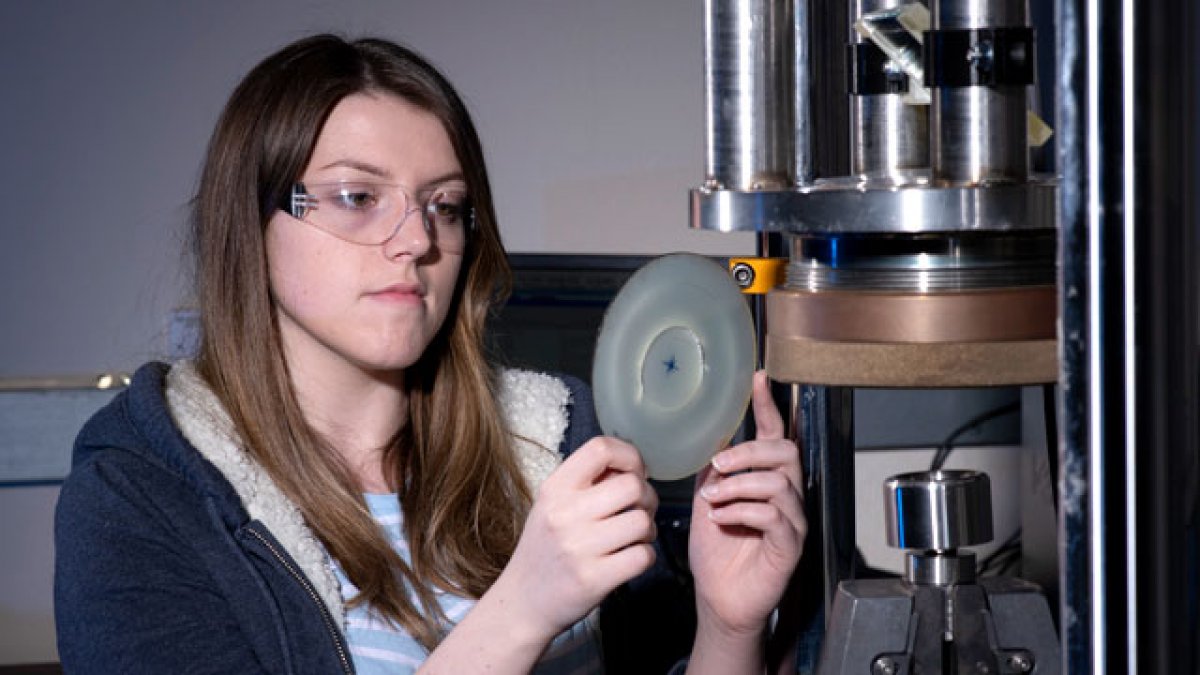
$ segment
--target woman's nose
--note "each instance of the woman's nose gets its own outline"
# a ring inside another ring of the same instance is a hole
[[[416,258],[421,258],[430,250],[432,243],[423,215],[420,210],[414,208],[406,211],[401,215],[395,230],[389,238],[382,243],[385,255],[389,258],[394,258],[407,254],[411,255]]]

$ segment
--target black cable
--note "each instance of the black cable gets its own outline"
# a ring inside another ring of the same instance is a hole
[[[930,467],[930,471],[937,471],[941,469],[953,448],[956,440],[963,434],[986,422],[1001,416],[1020,411],[1020,401],[1018,400],[983,413],[971,419],[953,431],[939,446]]]
[[[1021,556],[1021,530],[1017,529],[1001,546],[977,563],[977,573],[979,577],[1001,575],[1019,564]]]

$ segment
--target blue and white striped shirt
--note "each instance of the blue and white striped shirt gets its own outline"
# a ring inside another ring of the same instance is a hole
[[[428,652],[408,633],[361,606],[347,611],[346,635],[356,671],[359,675],[405,675],[413,673],[426,659]],[[584,675],[604,672],[598,631],[593,615],[585,618],[554,639],[532,672],[538,675]],[[411,562],[408,541],[404,535],[403,516],[396,494],[369,494],[364,495],[370,511],[400,556],[407,562]],[[435,588],[433,593],[452,626],[462,620],[475,604],[473,599],[461,597]],[[359,592],[334,560],[334,570],[340,584],[342,599],[347,602]]]

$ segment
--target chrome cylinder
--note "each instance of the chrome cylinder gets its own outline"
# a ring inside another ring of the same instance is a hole
[[[967,552],[953,554],[931,553],[914,553],[906,555],[905,579],[911,583],[920,585],[949,586],[974,583],[976,579],[976,558],[974,554]]]
[[[1027,138],[1027,88],[1023,86],[1001,85],[933,88],[930,113],[932,169],[935,182],[941,185],[975,185],[1026,181],[1029,173]],[[935,0],[932,9],[933,30],[1022,27],[1026,25],[1025,0]]]
[[[812,102],[816,88],[812,71],[812,55],[810,49],[811,12],[807,0],[801,0],[793,5],[792,47],[793,52],[792,75],[793,79],[792,98],[794,123],[793,176],[794,183],[801,186],[811,184],[817,176],[814,158],[814,113]]]
[[[1008,27],[1023,26],[1027,25],[1026,0],[934,0],[931,10],[934,29],[963,28]]]
[[[906,104],[899,93],[851,96],[851,159],[853,172],[867,181],[879,180],[896,184],[906,184],[915,172],[929,166],[929,133],[928,106]]]
[[[824,608],[828,617],[840,581],[851,577],[856,559],[855,536],[854,427],[853,389],[843,387],[817,387],[805,386],[803,390],[802,406],[807,423],[804,430],[802,447],[813,451],[808,470],[816,473],[816,487],[824,573]]]
[[[928,106],[905,104],[902,94],[868,94],[850,96],[851,172],[867,179],[879,179],[896,184],[903,184],[912,172],[929,166],[929,129]],[[855,0],[850,19],[852,24],[865,14],[900,6],[904,0]]]
[[[794,184],[795,157],[794,99],[793,94],[794,0],[705,0],[705,21],[706,188],[748,191],[782,189]]]
[[[990,481],[985,473],[970,471],[942,471],[901,474],[885,481],[884,491],[888,544],[895,548],[934,551],[951,551],[960,547],[978,545],[990,541],[993,535],[990,490]]]

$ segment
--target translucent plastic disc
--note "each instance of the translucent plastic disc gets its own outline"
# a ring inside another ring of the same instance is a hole
[[[734,435],[747,408],[756,359],[754,326],[745,300],[723,266],[694,254],[671,254],[652,261],[631,276],[607,310],[596,345],[592,381],[598,420],[605,433],[629,441],[640,450],[651,479],[676,480],[698,472]]]

